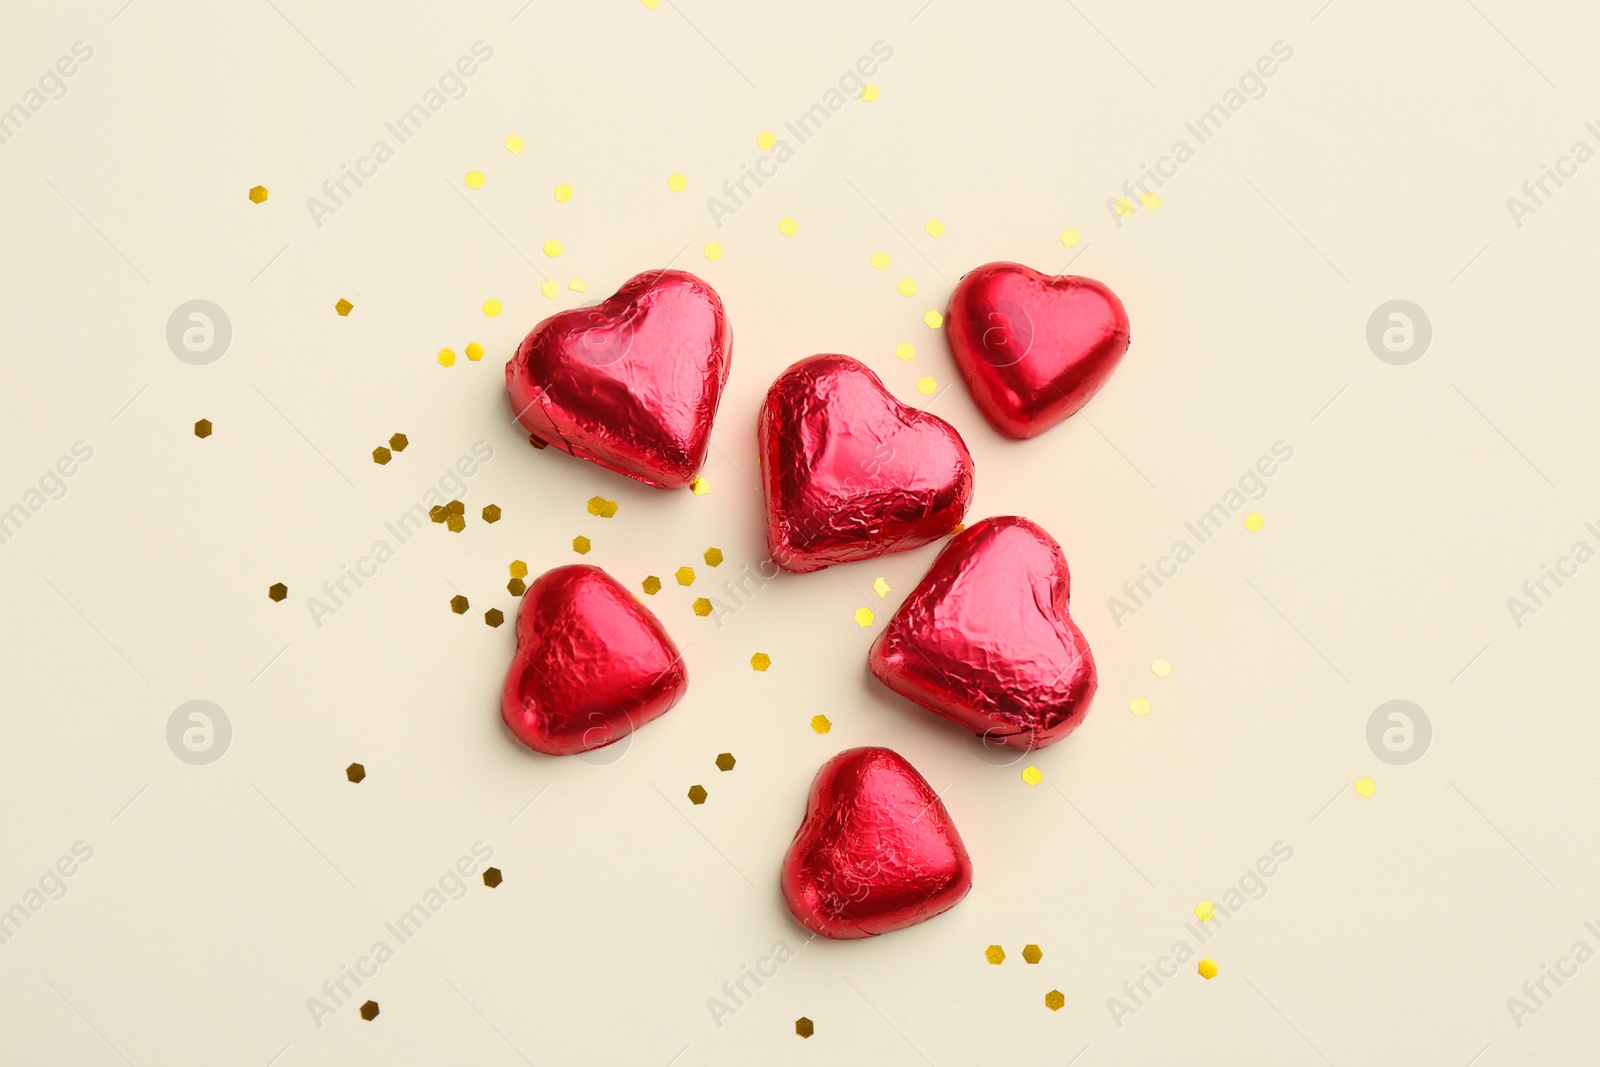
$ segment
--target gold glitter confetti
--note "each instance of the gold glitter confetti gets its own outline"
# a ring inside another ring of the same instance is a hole
[[[814,1024],[808,1017],[799,1017],[795,1023],[795,1031],[797,1035],[804,1039],[813,1036],[814,1032]]]
[[[642,581],[641,586],[646,595],[654,596],[658,593],[662,587],[661,581],[657,576],[649,575]]]
[[[1264,528],[1264,517],[1259,513],[1253,512],[1246,515],[1244,522],[1244,528],[1249,532],[1258,532]]]
[[[385,465],[389,463],[392,457],[390,449],[380,446],[373,450],[372,457],[375,463],[379,465]]]
[[[885,270],[891,264],[891,258],[886,252],[876,251],[871,256],[869,261],[872,267],[879,270]]]
[[[453,613],[458,614],[463,614],[469,609],[469,602],[467,597],[458,594],[451,599],[450,604]]]
[[[1035,766],[1029,766],[1021,772],[1022,780],[1031,787],[1039,785],[1043,779],[1043,773]]]
[[[785,217],[779,221],[778,227],[781,234],[787,236],[794,236],[798,231],[798,221],[791,217]]]
[[[908,277],[903,277],[897,284],[896,288],[899,294],[905,297],[911,297],[916,293],[917,289],[915,281]]]
[[[1147,699],[1141,697],[1132,699],[1129,704],[1129,711],[1136,717],[1142,717],[1150,713],[1151,705]]]
[[[875,579],[872,587],[874,591],[881,599],[886,597],[891,590],[885,578],[880,576]]]
[[[363,765],[359,763],[351,763],[346,769],[347,780],[353,783],[359,783],[364,780],[366,773]]]
[[[1037,944],[1028,944],[1023,948],[1022,955],[1026,963],[1030,965],[1036,965],[1042,960],[1042,951]]]
[[[401,433],[394,433],[389,440],[389,447],[395,452],[402,452],[408,447],[409,441],[405,434]]]
[[[1162,202],[1160,197],[1156,193],[1147,192],[1140,195],[1140,202],[1145,209],[1154,211],[1160,207]]]
[[[853,617],[857,625],[864,628],[871,626],[874,621],[875,616],[870,608],[862,607],[855,610]]]
[[[433,506],[429,511],[430,518],[435,523],[444,523],[450,514],[449,510],[442,506]]]
[[[1150,668],[1151,672],[1156,676],[1162,678],[1169,677],[1172,671],[1172,666],[1168,660],[1164,658],[1156,658],[1151,661]]]
[[[926,233],[931,237],[936,238],[942,236],[945,231],[945,227],[941,220],[933,218],[926,221],[924,228]]]
[[[496,299],[490,298],[483,303],[482,310],[486,317],[497,317],[501,312],[503,307],[500,301]]]
[[[865,102],[871,103],[878,101],[880,94],[880,89],[878,85],[874,84],[867,84],[860,90],[860,98]]]
[[[492,524],[500,519],[502,514],[501,509],[496,505],[491,504],[484,507],[482,511],[482,517],[484,522]]]
[[[1202,921],[1209,922],[1213,920],[1215,916],[1215,907],[1213,903],[1209,901],[1199,901],[1194,909],[1197,917]]]
[[[543,450],[548,447],[547,443],[541,440],[534,435],[530,434],[528,439],[530,446],[538,450]]]
[[[362,1019],[366,1021],[371,1021],[376,1018],[380,1010],[377,1001],[368,1000],[362,1004],[359,1010]]]
[[[952,536],[963,532],[966,528],[964,523],[958,523],[950,532]]]
[[[1005,960],[1005,954],[1002,947],[998,945],[989,945],[985,951],[985,957],[991,965],[1000,965]]]
[[[465,177],[465,184],[470,188],[475,190],[483,187],[486,181],[485,175],[481,171],[473,170],[467,173]]]
[[[500,609],[496,608],[485,611],[485,621],[488,626],[497,628],[503,624],[504,620],[504,614]]]
[[[943,314],[936,310],[928,310],[922,318],[926,326],[931,329],[938,329],[942,327],[944,320]]]
[[[618,510],[618,506],[616,502],[596,496],[589,499],[587,503],[587,510],[590,515],[608,519],[614,516]]]
[[[469,361],[477,361],[481,360],[484,354],[484,348],[479,342],[470,342],[465,347],[465,353]]]
[[[771,666],[771,659],[765,652],[758,652],[752,656],[750,662],[753,669],[759,672],[765,672]]]
[[[547,298],[554,298],[559,294],[560,290],[559,282],[553,279],[546,279],[541,284],[540,290],[542,295]]]
[[[585,536],[579,535],[573,539],[572,546],[574,551],[578,554],[587,554],[591,549],[592,545],[590,539]]]
[[[896,356],[902,361],[909,361],[915,357],[916,353],[915,347],[912,343],[904,342],[897,345],[896,350]]]
[[[1366,777],[1361,777],[1356,780],[1354,787],[1356,794],[1364,798],[1370,798],[1376,793],[1376,785],[1373,779]]]
[[[248,190],[248,196],[251,202],[258,204],[265,202],[268,199],[269,193],[266,187],[258,185]]]
[[[1114,210],[1117,215],[1124,218],[1132,217],[1136,210],[1133,200],[1126,198],[1122,198],[1115,201],[1113,205]]]
[[[521,597],[526,591],[527,586],[523,579],[517,577],[513,577],[508,581],[507,586],[508,592],[515,597]]]
[[[335,309],[337,314],[342,317],[347,317],[350,311],[353,310],[354,305],[346,299],[341,297],[335,304]]]
[[[933,394],[937,388],[937,383],[935,379],[928,376],[918,378],[916,385],[919,392],[925,395]]]
[[[683,566],[678,569],[675,573],[675,577],[680,586],[690,586],[695,580],[695,573],[691,567]]]
[[[730,753],[721,753],[716,758],[715,762],[720,771],[726,772],[732,770],[736,763],[735,757]]]
[[[641,2],[648,10],[654,10],[658,8],[660,0],[641,0]]]
[[[516,135],[508,135],[504,141],[504,146],[507,151],[512,154],[519,154],[523,151],[525,144],[522,138]]]
[[[1208,957],[1199,961],[1197,968],[1199,975],[1204,979],[1209,980],[1216,977],[1219,972],[1218,965],[1214,959]]]
[[[269,588],[269,598],[275,602],[280,602],[286,599],[288,591],[286,585],[280,582],[272,584]]]
[[[709,480],[702,476],[697,476],[692,481],[690,486],[691,492],[695,495],[705,495],[709,492],[710,486]]]
[[[1044,1002],[1046,1007],[1052,1011],[1058,1011],[1065,1005],[1065,999],[1063,994],[1058,990],[1051,990],[1045,995]]]
[[[1059,238],[1061,244],[1067,248],[1072,248],[1078,245],[1081,240],[1081,234],[1077,229],[1071,228],[1067,228],[1060,233]]]
[[[456,358],[455,352],[450,349],[446,348],[438,351],[437,360],[440,365],[446,367],[453,366]]]
[[[558,240],[554,239],[550,239],[545,242],[542,249],[545,255],[550,258],[555,258],[561,256],[564,250],[562,243]]]
[[[690,787],[687,794],[692,803],[697,806],[703,804],[707,798],[707,791],[700,785],[697,784]]]
[[[196,437],[203,439],[209,437],[213,431],[213,426],[209,419],[200,419],[194,425],[193,431]]]
[[[573,195],[573,189],[569,184],[563,183],[555,187],[553,194],[557,202],[565,203],[571,199]]]
[[[696,615],[700,617],[705,617],[710,615],[713,609],[711,601],[707,597],[696,598],[692,606]]]
[[[757,138],[758,148],[764,151],[769,151],[775,146],[777,138],[771,131],[763,131]]]
[[[682,173],[675,173],[670,175],[667,181],[669,189],[673,192],[683,192],[687,187],[687,179]]]
[[[824,715],[819,714],[812,717],[810,721],[810,725],[814,732],[820,735],[828,733],[831,728],[831,721]]]
[[[503,874],[497,867],[489,867],[484,870],[482,877],[484,885],[492,889],[498,887],[503,881]]]
[[[569,281],[568,286],[569,290],[580,293],[587,293],[587,284],[585,280],[581,278],[574,278]]]
[[[723,248],[718,242],[709,242],[704,247],[704,255],[707,260],[712,261],[716,261],[721,259],[723,255]]]
[[[528,566],[524,561],[518,560],[513,560],[508,568],[510,576],[517,579],[525,579],[528,573]]]
[[[721,550],[715,547],[710,547],[705,550],[703,557],[707,565],[714,568],[719,567],[724,560],[724,556]]]
[[[463,531],[465,527],[465,522],[464,517],[458,514],[447,514],[445,521],[447,527],[451,532],[458,533]]]

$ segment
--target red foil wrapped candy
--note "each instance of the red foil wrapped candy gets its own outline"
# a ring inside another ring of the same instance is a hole
[[[803,572],[919,547],[949,533],[962,519],[972,499],[973,461],[958,432],[942,419],[899,402],[885,390],[878,376],[857,360],[841,355],[816,355],[794,364],[772,383],[759,416],[758,439],[767,512],[768,546],[774,563],[791,572]]]
[[[732,335],[720,298],[707,283],[683,271],[661,270],[638,274],[601,305],[564,311],[541,322],[528,334],[505,369],[512,412],[532,436],[556,448],[660,489],[686,487],[705,461],[713,420],[731,363]]]
[[[1088,643],[1069,615],[1069,571],[1059,546],[1042,528],[1022,517],[995,517],[980,521],[953,538],[874,643],[867,659],[871,672],[893,691],[991,741],[1022,748],[1041,748],[1056,742],[1076,728],[1085,717],[1097,685],[1097,671]]]
[[[516,619],[517,647],[503,690],[502,718],[515,736],[531,748],[550,755],[570,755],[608,745],[668,711],[687,691],[687,675],[680,653],[655,616],[626,589],[598,567],[573,564],[548,571],[526,588]]]
[[[1046,275],[1018,263],[1000,262],[982,266],[963,276],[951,296],[945,327],[952,354],[978,408],[998,431],[1014,438],[1034,438],[1078,411],[1103,386],[1129,347],[1129,321],[1122,303],[1108,287],[1090,278]]]
[[[903,757],[885,747],[862,747],[841,752],[819,769],[810,791],[805,816],[784,860],[781,878],[783,895],[794,917],[814,933],[833,939],[859,939],[905,928],[947,911],[964,897],[972,885],[972,863],[942,801],[926,780]]]

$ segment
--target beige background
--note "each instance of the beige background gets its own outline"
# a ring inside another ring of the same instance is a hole
[[[1577,1064],[1592,1060],[1600,963],[1588,963],[1518,1028],[1505,1003],[1600,921],[1593,657],[1600,569],[1585,567],[1518,629],[1505,602],[1600,519],[1594,456],[1593,240],[1600,168],[1584,168],[1518,228],[1505,203],[1600,118],[1591,9],[1478,0],[1177,4],[782,3],[474,0],[444,5],[100,1],[10,7],[0,39],[0,107],[16,103],[79,40],[94,54],[0,151],[0,312],[6,325],[0,510],[19,502],[78,440],[94,454],[0,549],[6,728],[0,755],[0,907],[10,907],[78,840],[94,854],[0,951],[0,1060],[20,1064],[1084,1064]],[[823,350],[859,356],[911,403],[919,376],[953,381],[943,337],[921,323],[967,268],[1001,258],[1097,276],[1126,299],[1135,343],[1113,381],[1082,415],[1031,444],[1001,440],[956,385],[931,405],[963,432],[979,465],[974,515],[1026,513],[1055,534],[1074,568],[1074,608],[1102,672],[1094,713],[1069,741],[1012,765],[878,687],[863,670],[867,646],[935,549],[773,582],[719,628],[688,607],[764,557],[752,429],[765,385],[792,360]],[[501,366],[532,324],[674,259],[719,288],[738,339],[704,496],[657,493],[525,442],[507,417]],[[540,758],[509,741],[496,712],[512,629],[485,627],[483,609],[512,610],[507,563],[567,564],[578,534],[620,580],[669,579],[652,604],[687,654],[691,695],[612,761]],[[782,906],[775,875],[814,771],[837,750],[871,742],[902,751],[943,794],[977,864],[974,892],[946,917],[869,943],[807,943]],[[506,880],[449,903],[366,984],[383,1013],[369,1024],[350,1005],[317,1027],[306,1004],[481,839]],[[467,484],[468,530],[425,529],[319,629],[306,603],[481,439],[494,456]],[[1231,523],[1119,629],[1105,606],[1280,439],[1295,450],[1258,503],[1262,532]],[[705,201],[880,40],[892,47],[875,104],[852,100],[720,229]],[[1107,1004],[1280,840],[1294,855],[1207,948],[1222,974],[1205,983],[1187,966],[1118,1027]],[[493,58],[320,229],[305,204],[480,39]],[[1294,54],[1144,208],[1119,224],[1106,205],[1279,40]],[[1435,736],[1420,762],[1390,767],[1367,748],[1368,716],[1397,697],[1425,708]],[[212,366],[181,363],[164,340],[168,315],[192,298],[225,308],[234,340]],[[191,698],[225,708],[234,736],[222,760],[191,767],[167,749],[167,718]],[[1393,367],[1367,348],[1367,317],[1392,298],[1425,308],[1434,341],[1420,361]],[[797,954],[720,1028],[706,1003],[782,940]],[[489,355],[441,369],[433,353],[472,341]],[[399,430],[412,445],[382,468],[369,451]],[[596,493],[620,502],[610,521],[584,511]]]

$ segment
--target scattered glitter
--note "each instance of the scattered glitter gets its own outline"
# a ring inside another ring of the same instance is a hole
[[[866,84],[860,92],[860,98],[865,102],[872,103],[878,100],[880,93],[879,85],[874,84]]]
[[[812,717],[810,721],[810,725],[814,732],[820,735],[828,733],[831,728],[831,721],[825,716],[820,714]]]
[[[528,573],[528,566],[524,561],[518,560],[513,560],[508,568],[510,576],[517,579],[525,579]]]
[[[1355,785],[1355,792],[1360,796],[1366,798],[1372,797],[1375,793],[1376,789],[1376,784],[1371,778],[1365,777],[1361,777],[1356,780]]]
[[[853,618],[857,625],[864,628],[872,625],[875,617],[874,614],[870,608],[862,607],[855,610]]]
[[[1030,965],[1036,965],[1042,960],[1042,951],[1037,944],[1028,944],[1023,948],[1022,955],[1026,963]]]
[[[561,256],[564,250],[562,243],[558,240],[554,239],[550,239],[545,242],[542,248],[545,255],[550,258],[555,258]]]
[[[485,301],[481,309],[486,317],[496,317],[502,312],[502,305],[499,300],[491,298]]]
[[[1043,779],[1043,774],[1036,766],[1029,766],[1021,772],[1022,780],[1031,787],[1039,785]]]
[[[670,190],[674,192],[683,192],[687,186],[687,179],[682,173],[675,173],[669,176],[667,183]]]
[[[753,669],[759,672],[765,672],[771,666],[771,659],[765,652],[758,652],[752,656],[750,662]]]
[[[542,295],[547,298],[555,298],[560,292],[560,283],[554,279],[546,279],[541,283],[540,290]]]
[[[353,310],[354,305],[346,299],[341,297],[335,304],[335,309],[337,314],[342,317],[347,317],[350,311]]]
[[[379,446],[373,450],[372,457],[375,463],[379,465],[385,465],[389,463],[392,457],[391,452],[387,447]]]
[[[1209,901],[1200,901],[1195,907],[1195,915],[1202,921],[1209,922],[1213,920],[1215,916],[1215,907],[1213,903]]]
[[[1147,699],[1141,697],[1132,699],[1129,704],[1129,711],[1136,717],[1142,717],[1148,714],[1151,709],[1151,705]]]
[[[1140,203],[1148,210],[1155,210],[1159,208],[1162,202],[1160,197],[1156,193],[1147,192],[1140,195]]]
[[[1058,1011],[1065,1005],[1065,999],[1063,994],[1057,990],[1051,990],[1045,996],[1044,1001],[1047,1008],[1052,1011]]]
[[[359,783],[365,778],[366,774],[363,764],[358,763],[351,763],[346,769],[347,780],[352,783]]]
[[[791,217],[785,217],[779,221],[778,227],[781,234],[788,236],[794,236],[798,231],[798,221]]]
[[[991,965],[1000,965],[1005,960],[1005,954],[1002,947],[998,945],[989,945],[985,951],[985,957]]]
[[[814,1032],[814,1024],[808,1017],[801,1017],[795,1021],[795,1031],[797,1035],[804,1039],[813,1036]]]
[[[512,154],[519,154],[523,151],[525,144],[522,138],[516,135],[510,135],[505,138],[504,145],[505,149]]]
[[[269,193],[266,187],[258,185],[249,189],[248,196],[253,203],[259,204],[264,202],[268,199]]]
[[[483,872],[482,877],[483,883],[488,887],[492,889],[498,887],[503,881],[503,876],[501,871],[495,867],[489,867]]]
[[[484,354],[484,348],[479,342],[470,342],[465,347],[465,353],[469,361],[477,361],[481,360]]]
[[[690,486],[691,492],[695,495],[704,495],[709,492],[710,485],[709,480],[702,476],[697,476],[692,481]]]
[[[732,770],[737,762],[731,753],[721,753],[716,758],[715,762],[720,771],[726,772]]]
[[[643,6],[650,10],[658,9],[660,0],[641,0]]]
[[[649,575],[642,581],[641,586],[645,594],[653,596],[657,594],[662,587],[661,581],[657,576]]]
[[[464,596],[458,594],[451,599],[450,604],[453,613],[458,614],[463,614],[469,609],[469,600]]]
[[[951,537],[964,531],[966,527],[964,523],[959,523],[950,531]]]
[[[587,510],[589,514],[603,518],[612,518],[618,510],[618,503],[596,496],[589,499],[587,503]]]
[[[445,523],[447,527],[451,532],[458,533],[463,531],[465,527],[465,522],[464,517],[458,514],[448,514],[445,519]]]
[[[269,588],[269,598],[275,602],[280,602],[286,599],[288,591],[285,583],[273,583]]]
[[[496,505],[491,504],[484,507],[482,511],[482,517],[484,522],[492,524],[500,519],[502,514],[501,509]]]
[[[703,804],[707,798],[707,791],[700,785],[697,784],[690,787],[687,794],[692,803],[697,806]]]
[[[586,554],[590,551],[592,546],[590,539],[581,535],[574,538],[572,544],[573,549],[578,555]]]
[[[455,352],[450,349],[446,348],[438,351],[437,358],[438,363],[442,366],[447,367],[453,366],[456,358]]]
[[[763,151],[771,150],[776,145],[776,135],[769,131],[765,131],[758,135],[757,140],[758,147]]]
[[[485,611],[485,621],[488,626],[497,628],[503,624],[504,620],[504,614],[500,609],[496,608]]]
[[[569,281],[568,286],[569,290],[580,293],[587,293],[587,284],[585,280],[581,278],[574,278]]]
[[[195,422],[193,432],[197,438],[203,439],[209,437],[213,431],[213,426],[210,420],[202,419]]]
[[[435,523],[444,523],[451,513],[444,506],[435,506],[430,509],[429,513],[431,520]]]
[[[553,194],[556,201],[564,203],[570,200],[573,195],[573,189],[569,184],[563,183],[555,187]]]
[[[935,392],[937,388],[937,382],[933,377],[925,376],[917,380],[916,386],[919,392],[925,395],[929,395]]]
[[[713,607],[711,602],[708,598],[703,597],[695,599],[692,606],[696,615],[700,617],[705,617],[711,614]]]
[[[465,183],[469,188],[476,189],[482,188],[486,181],[485,175],[481,171],[473,170],[467,173],[465,177]]]
[[[890,586],[884,578],[880,576],[875,579],[872,587],[874,591],[881,599],[886,597],[891,590]]]
[[[897,345],[896,350],[896,356],[902,361],[909,361],[915,357],[916,353],[915,347],[912,343],[904,342]]]
[[[723,255],[723,248],[718,242],[708,242],[704,248],[704,255],[707,260],[712,261],[716,261],[721,259]]]
[[[943,314],[935,310],[930,310],[923,315],[923,320],[926,326],[931,329],[938,329],[942,327],[944,320]]]
[[[896,288],[900,295],[904,297],[911,297],[916,293],[917,289],[915,281],[908,277],[903,277],[897,284]]]
[[[538,450],[543,450],[548,447],[547,443],[539,439],[537,436],[530,434],[528,438],[530,446]]]
[[[395,433],[389,440],[389,447],[396,452],[402,452],[408,447],[409,441],[405,434],[401,433]]]
[[[1219,969],[1215,960],[1208,957],[1199,961],[1197,971],[1202,978],[1209,980],[1217,976]]]
[[[945,231],[945,227],[941,220],[934,218],[926,221],[924,228],[926,233],[931,237],[936,238],[942,236]]]
[[[362,1004],[359,1010],[363,1020],[370,1021],[376,1018],[379,1013],[379,1006],[377,1002],[369,1000]]]
[[[878,251],[872,254],[870,258],[870,263],[873,268],[880,270],[885,270],[890,265],[891,261],[890,257],[886,252]]]
[[[695,580],[695,573],[691,567],[683,566],[678,569],[675,573],[675,577],[680,586],[690,586]]]
[[[721,550],[715,547],[710,547],[705,550],[703,557],[707,565],[714,568],[720,566],[724,560],[724,556]]]
[[[1244,523],[1244,528],[1249,532],[1259,532],[1264,526],[1264,519],[1262,515],[1253,511],[1245,516]]]
[[[1126,198],[1122,198],[1115,201],[1113,205],[1114,210],[1117,215],[1124,218],[1132,217],[1136,210],[1133,200]]]
[[[527,585],[521,578],[513,577],[508,581],[507,586],[508,592],[515,597],[521,597],[526,591]]]
[[[1062,245],[1067,248],[1072,248],[1079,244],[1081,240],[1081,234],[1077,229],[1071,228],[1067,228],[1060,233],[1059,238]]]
[[[1157,658],[1152,660],[1150,667],[1151,672],[1158,677],[1164,678],[1170,676],[1172,670],[1172,666],[1169,661],[1164,658]]]

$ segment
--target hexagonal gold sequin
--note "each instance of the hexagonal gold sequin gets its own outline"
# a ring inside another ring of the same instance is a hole
[[[500,609],[496,608],[485,611],[485,621],[488,626],[497,628],[503,624],[504,620],[504,614]]]
[[[1004,962],[1005,957],[1005,953],[1002,947],[998,945],[989,945],[985,951],[985,956],[988,962],[992,965],[998,965]]]
[[[660,579],[657,576],[649,575],[642,581],[641,586],[645,594],[653,596],[659,592],[662,586]]]
[[[713,609],[711,601],[707,598],[702,597],[696,599],[693,603],[693,609],[696,615],[701,617],[705,617],[710,615]]]
[[[687,795],[693,804],[698,806],[704,803],[707,798],[707,791],[700,785],[697,784],[689,788]]]
[[[371,1021],[377,1017],[379,1013],[379,1006],[376,1001],[368,1000],[362,1004],[359,1010],[362,1020]]]
[[[526,591],[526,584],[522,579],[513,577],[507,582],[507,588],[511,595],[518,597],[522,596]]]
[[[353,763],[347,766],[346,772],[348,781],[355,783],[359,783],[365,778],[366,774],[363,764],[357,763]]]
[[[450,513],[445,506],[439,505],[435,505],[429,509],[430,519],[435,523],[445,523]]]
[[[248,192],[248,196],[251,202],[258,204],[265,202],[269,198],[269,193],[266,187],[258,185],[251,188]]]
[[[572,544],[573,550],[580,555],[586,554],[591,550],[592,544],[588,537],[580,535],[573,539]]]
[[[708,547],[702,555],[707,565],[714,568],[720,566],[724,560],[724,556],[721,550],[715,547]]]
[[[458,514],[448,514],[445,519],[446,526],[452,532],[458,533],[463,531],[465,527],[465,522],[464,517]]]
[[[824,715],[819,714],[812,717],[810,721],[810,726],[816,733],[820,735],[828,733],[831,728],[831,721]]]
[[[502,884],[503,880],[502,872],[497,867],[490,867],[485,869],[482,876],[483,883],[488,887],[492,889]]]
[[[1044,997],[1046,1007],[1053,1011],[1058,1011],[1064,1006],[1065,1000],[1064,996],[1059,990],[1051,990]]]
[[[587,503],[587,512],[594,516],[604,518],[612,518],[618,510],[617,502],[596,496],[589,499]]]
[[[372,455],[374,462],[379,465],[387,465],[391,460],[392,456],[391,451],[387,447],[379,446],[373,450]]]
[[[717,755],[715,762],[720,771],[726,772],[732,770],[736,763],[735,757],[730,753],[725,752]]]
[[[276,602],[282,602],[287,596],[287,586],[280,582],[272,584],[269,588],[269,598]]]
[[[502,514],[501,509],[496,505],[491,504],[485,506],[482,511],[482,517],[484,522],[492,524],[500,519]]]
[[[1042,951],[1037,944],[1027,944],[1022,951],[1022,956],[1027,964],[1032,965],[1038,964],[1042,958]]]
[[[208,437],[212,434],[213,426],[209,420],[205,419],[200,419],[194,425],[194,432],[196,437],[203,439]]]
[[[685,566],[679,568],[675,573],[675,577],[679,585],[687,587],[695,581],[695,574],[692,568]]]
[[[795,1031],[797,1035],[804,1039],[813,1036],[815,1031],[813,1021],[806,1017],[801,1017],[795,1021]]]
[[[389,447],[395,452],[402,452],[408,447],[409,441],[405,434],[396,432],[389,440]]]
[[[752,656],[750,662],[753,669],[759,672],[765,672],[771,666],[771,659],[765,652],[758,652]]]
[[[450,603],[452,611],[457,614],[463,614],[469,609],[469,602],[466,596],[458,594],[451,599]]]
[[[340,298],[335,305],[335,309],[337,314],[342,317],[347,317],[350,311],[353,310],[354,305],[346,299]]]
[[[512,578],[521,579],[525,579],[528,573],[528,566],[524,561],[518,560],[513,560],[509,566],[509,572]]]

